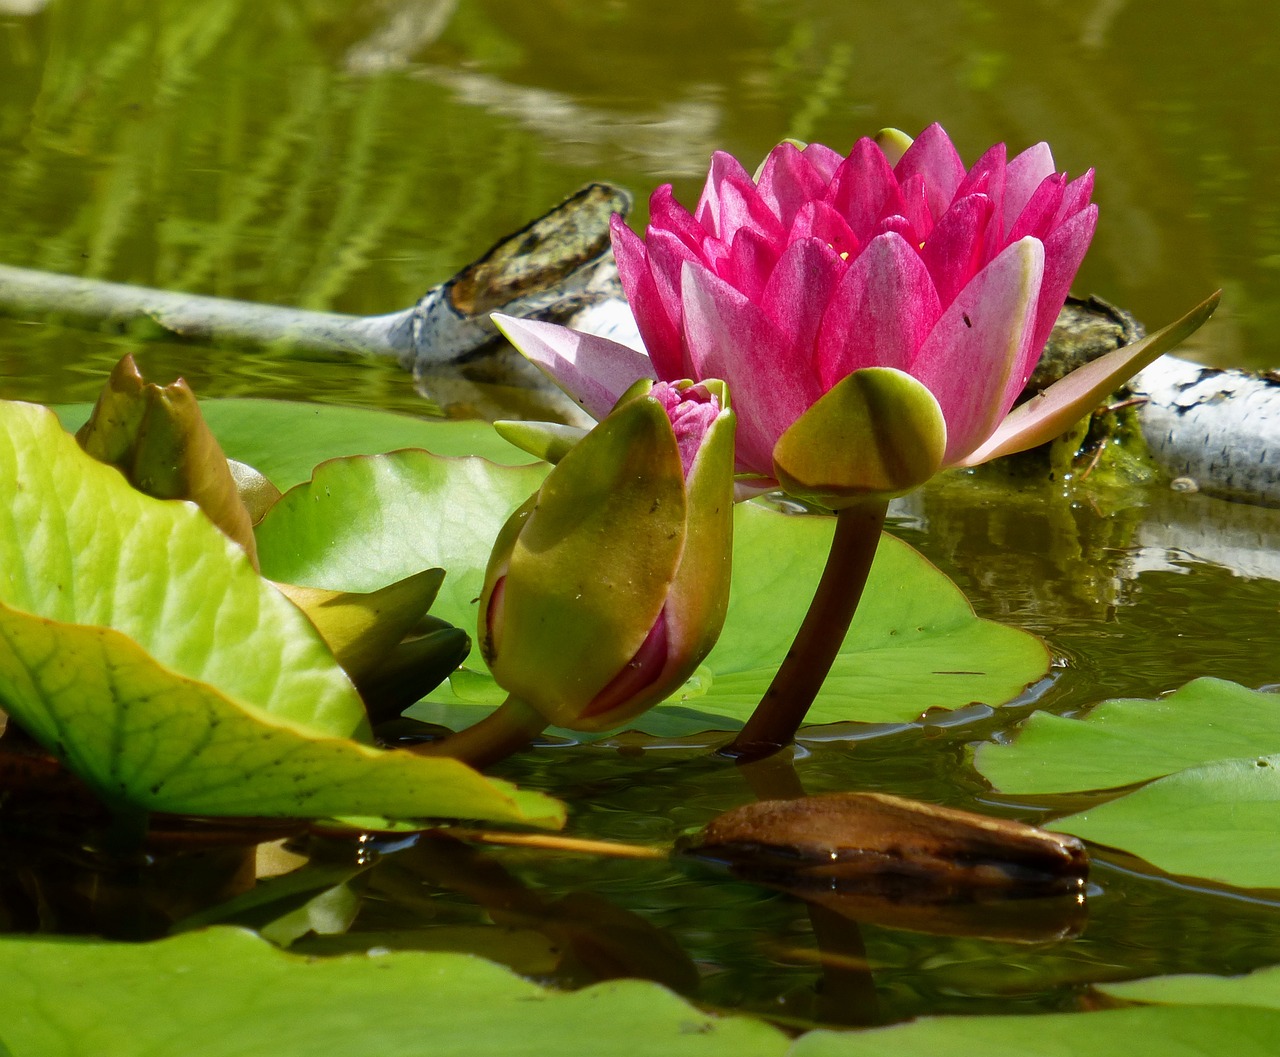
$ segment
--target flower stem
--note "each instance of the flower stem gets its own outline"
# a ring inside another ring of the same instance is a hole
[[[475,724],[440,740],[414,746],[410,750],[419,755],[452,757],[478,769],[501,760],[526,747],[533,738],[545,729],[548,720],[522,700],[509,696],[502,706]]]
[[[888,503],[877,503],[845,508],[837,514],[835,532],[828,558],[813,599],[789,651],[774,678],[751,717],[735,739],[719,752],[743,762],[761,759],[790,744],[828,674],[849,627],[861,597],[876,552]]]

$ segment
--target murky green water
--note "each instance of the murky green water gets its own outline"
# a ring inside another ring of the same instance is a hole
[[[689,202],[713,148],[756,159],[785,134],[841,145],[889,123],[911,131],[939,119],[970,160],[999,138],[1019,147],[1046,138],[1064,169],[1098,168],[1099,234],[1078,282],[1158,326],[1221,285],[1225,305],[1192,350],[1209,363],[1280,367],[1280,108],[1261,90],[1280,63],[1280,22],[1266,4],[960,3],[948,8],[892,2],[573,2],[515,5],[502,0],[250,3],[246,0],[56,1],[29,15],[0,0],[0,262],[191,291],[363,313],[397,310],[586,181],[612,180],[643,194],[665,179]],[[625,922],[573,909],[597,951],[559,968],[526,926],[546,908],[497,929],[471,895],[443,894],[453,865],[413,846],[389,853],[361,879],[368,899],[351,936],[303,941],[314,951],[382,943],[481,949],[537,976],[579,982],[609,963],[659,977],[709,1002],[789,1018],[874,1022],[926,1012],[1079,1008],[1087,982],[1177,971],[1235,972],[1280,961],[1280,896],[1193,888],[1110,853],[1100,854],[1085,922],[1053,919],[1029,940],[942,937],[814,920],[800,902],[685,866],[592,862],[508,852],[494,856],[544,904],[581,889],[637,916]],[[1039,819],[1042,806],[995,799],[966,764],[968,743],[995,735],[1037,703],[1068,711],[1119,694],[1151,696],[1207,674],[1258,686],[1280,683],[1280,523],[1273,514],[1193,496],[1133,495],[1069,501],[1047,489],[1013,490],[968,481],[932,489],[902,512],[896,529],[959,582],[980,612],[1046,635],[1062,662],[1018,707],[951,727],[941,720],[872,738],[838,731],[808,745],[798,768],[809,792],[867,787]],[[0,319],[0,395],[52,402],[91,399],[114,360],[133,349],[152,376],[182,372],[203,397],[248,393],[432,412],[407,375],[391,364],[321,362],[80,332],[43,321]],[[708,765],[696,748],[549,750],[501,772],[571,801],[576,833],[665,843],[753,795],[735,768]],[[6,912],[9,928],[104,928],[100,921],[26,913],[19,900]],[[816,964],[818,949],[862,957],[874,972]]]

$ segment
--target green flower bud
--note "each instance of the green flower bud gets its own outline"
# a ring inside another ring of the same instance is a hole
[[[658,384],[644,379],[622,396],[612,413],[561,458],[540,489],[503,527],[491,556],[480,601],[479,640],[498,684],[558,726],[585,731],[611,730],[666,697],[690,676],[718,638],[727,606],[731,563],[734,419],[723,382]]]

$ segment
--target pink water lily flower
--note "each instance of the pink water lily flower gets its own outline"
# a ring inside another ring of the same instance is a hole
[[[945,466],[967,465],[1056,436],[1129,372],[1112,363],[1106,378],[1099,368],[1021,414],[1008,415],[1035,366],[1094,232],[1093,170],[1068,181],[1043,142],[1007,161],[1004,144],[993,146],[968,170],[944,130],[935,123],[913,142],[896,131],[858,140],[847,157],[819,144],[779,144],[753,177],[729,154],[716,153],[698,205],[692,214],[676,202],[669,184],[654,191],[644,240],[614,216],[613,245],[623,286],[648,356],[607,340],[540,323],[495,316],[513,343],[599,419],[638,376],[665,380],[721,378],[729,384],[739,421],[736,463],[740,474],[836,505],[908,491]]]

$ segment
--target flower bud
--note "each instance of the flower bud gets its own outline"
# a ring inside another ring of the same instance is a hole
[[[499,684],[557,726],[584,731],[611,730],[666,697],[690,676],[718,638],[728,601],[732,528],[734,419],[723,382],[658,384],[644,379],[623,395],[610,415],[561,458],[540,489],[507,521],[494,547],[480,600],[479,637],[483,654]]]

